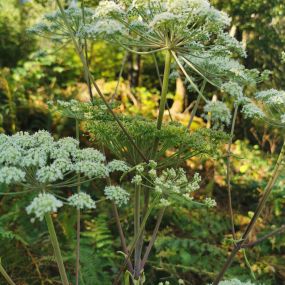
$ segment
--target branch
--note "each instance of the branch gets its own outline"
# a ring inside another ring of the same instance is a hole
[[[231,265],[237,253],[241,250],[247,239],[249,235],[253,229],[260,215],[263,210],[268,199],[277,180],[279,176],[282,169],[282,163],[284,159],[285,155],[285,142],[284,140],[282,148],[275,166],[270,178],[264,191],[263,197],[259,203],[257,208],[248,226],[247,227],[245,232],[242,237],[240,242],[237,243],[233,250],[231,254],[220,271],[213,283],[213,285],[218,285],[225,273]]]
[[[275,230],[270,233],[267,234],[261,238],[260,238],[257,240],[253,242],[249,243],[243,245],[242,248],[252,248],[262,242],[270,238],[271,237],[281,234],[284,232],[285,232],[285,225],[282,225],[281,227]]]
[[[151,250],[154,244],[157,237],[157,236],[161,222],[165,212],[166,208],[165,207],[160,211],[157,222],[150,241],[147,248],[142,261],[141,264],[141,269],[139,270],[143,270],[144,267],[146,263],[149,256]]]
[[[228,145],[227,154],[227,173],[226,175],[228,195],[228,204],[230,213],[231,223],[231,227],[232,235],[234,240],[236,239],[236,235],[234,221],[234,217],[232,205],[231,185],[231,172],[230,168],[231,164],[231,149],[233,141],[234,132],[237,115],[239,106],[236,104],[233,117],[231,131],[230,137]]]

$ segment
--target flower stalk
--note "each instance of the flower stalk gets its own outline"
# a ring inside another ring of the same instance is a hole
[[[140,227],[140,201],[141,187],[140,185],[136,185],[135,194],[134,213],[134,238],[138,235]],[[140,247],[140,238],[135,247],[135,252],[134,273],[134,277],[135,279],[139,279],[140,275],[140,264],[141,260]]]
[[[69,285],[69,283],[66,272],[63,260],[60,249],[59,244],[54,226],[52,219],[51,214],[45,214],[45,218],[47,225],[50,238],[54,251],[54,255],[57,263],[60,274],[61,280],[63,284],[64,285]]]
[[[234,133],[235,127],[238,111],[239,106],[237,103],[235,106],[234,113],[233,117],[231,130],[230,137],[228,144],[227,155],[227,171],[226,176],[228,195],[228,203],[230,215],[231,223],[231,228],[233,239],[236,239],[235,227],[234,222],[234,217],[232,203],[231,184],[231,168],[230,170],[231,162],[231,148],[232,146]]]
[[[77,208],[77,216],[76,235],[76,278],[76,285],[79,285],[79,281],[80,265],[80,241],[81,223],[81,213],[80,208]],[[76,138],[79,143],[80,141],[80,136],[79,121],[80,120],[76,119]],[[77,193],[79,194],[81,190],[81,181],[80,174],[78,174],[77,177]]]

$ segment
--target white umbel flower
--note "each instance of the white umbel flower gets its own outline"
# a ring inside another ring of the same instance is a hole
[[[93,200],[89,194],[82,192],[80,192],[80,193],[72,195],[72,196],[68,198],[68,201],[69,205],[70,205],[77,208],[78,209],[95,209],[96,207],[95,201]]]
[[[11,184],[24,182],[26,174],[21,170],[15,167],[11,167],[5,166],[0,168],[0,184],[2,183],[7,185]]]
[[[107,199],[112,201],[120,207],[127,204],[128,203],[130,194],[125,190],[122,188],[118,186],[109,186],[105,188],[104,192]]]
[[[114,160],[110,162],[107,165],[108,170],[111,172],[119,171],[121,172],[125,172],[129,170],[130,169],[128,165],[123,161],[118,160]]]
[[[87,178],[92,179],[92,177],[103,178],[108,176],[109,174],[109,172],[107,168],[104,164],[90,161],[80,161],[74,165],[74,167],[75,171],[79,174],[84,174]]]
[[[96,10],[95,16],[98,17],[106,16],[110,14],[122,14],[123,12],[123,8],[122,6],[118,4],[113,1],[107,1],[103,0],[105,1],[100,1],[98,6]]]
[[[43,186],[49,186],[59,184],[63,186],[65,179],[68,178],[67,186],[74,185],[76,178],[76,174],[80,174],[82,183],[87,180],[98,178],[103,178],[109,176],[109,169],[104,163],[106,159],[102,153],[92,148],[80,149],[78,141],[70,137],[63,138],[55,141],[49,132],[44,131],[40,131],[32,135],[21,132],[11,136],[0,134],[0,169],[2,172],[2,182],[8,184],[20,182],[24,179],[21,175],[27,173],[25,185],[29,187],[37,185],[38,187]],[[117,167],[126,168],[123,162],[116,161]],[[14,167],[18,171],[12,171],[7,175],[8,168],[4,167]]]
[[[45,214],[56,212],[57,212],[58,208],[62,207],[63,205],[62,201],[58,200],[56,197],[51,194],[47,193],[41,193],[36,197],[34,199],[28,207],[26,207],[26,210],[29,215],[31,214],[35,215],[35,218],[39,219],[41,222],[44,218]]]
[[[84,148],[86,149],[76,150],[73,154],[73,155],[75,159],[80,161],[84,161],[88,160],[98,162],[104,162],[106,159],[104,155],[99,151],[95,149],[91,148]]]

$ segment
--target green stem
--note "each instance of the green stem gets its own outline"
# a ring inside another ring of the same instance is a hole
[[[155,53],[154,55],[153,53],[153,58],[156,69],[157,75],[158,75],[158,79],[160,84],[161,90],[163,85],[163,84],[160,74],[158,63],[156,57]],[[169,106],[168,102],[166,102],[166,105],[171,122],[172,120],[173,122],[173,120]]]
[[[81,212],[79,208],[77,210],[77,216],[76,235],[76,268],[75,266],[76,272],[76,285],[79,285],[79,281],[80,265],[80,241],[81,223]],[[76,118],[76,138],[79,143],[80,141],[80,133],[79,122]],[[80,175],[79,173],[77,176],[77,193],[79,194],[81,190],[81,186]]]
[[[89,75],[84,68],[84,73],[85,79],[87,83],[89,94],[91,102],[93,101],[93,95],[92,88]],[[84,53],[86,61],[87,66],[89,67],[88,52],[88,48],[87,39],[85,38],[83,43]],[[85,4],[84,0],[82,0],[81,6],[83,21],[84,26],[85,24]]]
[[[69,285],[68,279],[66,273],[61,252],[58,241],[54,226],[52,219],[51,214],[46,214],[45,217],[51,242],[54,250],[54,254],[58,267],[63,285]]]
[[[236,244],[231,254],[226,261],[213,283],[213,285],[218,285],[221,280],[228,269],[231,265],[234,259],[237,254],[242,248],[246,242],[249,235],[253,229],[260,215],[264,208],[266,203],[279,176],[282,169],[282,163],[284,159],[285,155],[285,140],[282,147],[282,148],[275,166],[270,179],[267,184],[266,188],[265,188],[263,196],[260,202],[259,203],[254,215],[251,220],[245,231],[241,239],[241,241]]]
[[[135,194],[134,213],[134,238],[138,235],[140,226],[140,187],[141,186],[137,185],[135,190]],[[135,279],[139,279],[140,273],[140,263],[141,259],[140,248],[140,242],[137,242],[136,246],[135,247],[135,252],[134,273],[134,277]]]
[[[228,143],[227,156],[227,169],[226,178],[227,182],[228,198],[228,203],[230,214],[231,224],[231,228],[232,234],[234,241],[236,238],[235,227],[234,220],[234,216],[232,204],[231,185],[231,160],[231,148],[232,146],[234,133],[235,127],[238,111],[239,105],[237,104],[236,103],[235,108],[232,123],[230,138]]]
[[[1,275],[2,275],[9,285],[16,285],[8,274],[4,268],[1,263],[1,259],[0,261],[0,271]]]

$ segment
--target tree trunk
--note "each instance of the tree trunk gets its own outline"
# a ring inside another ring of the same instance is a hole
[[[127,61],[128,61],[129,71],[129,72],[128,76],[131,88],[135,88],[139,86],[140,82],[141,66],[141,56],[139,55],[135,55],[131,53],[129,53]]]
[[[176,93],[175,95],[173,104],[171,108],[171,113],[182,113],[184,108],[184,101],[186,94],[186,89],[183,80],[180,78],[182,77],[178,77],[176,81]]]

